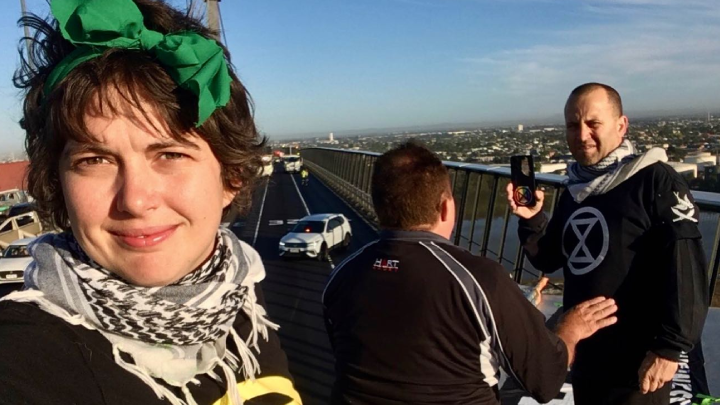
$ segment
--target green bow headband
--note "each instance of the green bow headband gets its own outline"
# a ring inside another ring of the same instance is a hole
[[[143,15],[132,0],[53,0],[51,6],[52,13],[58,21],[63,37],[75,45],[76,49],[57,65],[48,77],[43,91],[47,96],[66,75],[81,63],[99,56],[108,48],[118,48],[143,50],[153,54],[179,86],[198,96],[198,128],[218,108],[226,105],[229,100],[231,79],[222,49],[216,42],[193,32],[176,33],[164,35],[146,28],[143,22]]]

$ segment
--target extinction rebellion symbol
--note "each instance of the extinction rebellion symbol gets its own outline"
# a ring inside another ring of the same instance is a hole
[[[574,212],[568,219],[563,230],[562,241],[562,250],[567,260],[567,266],[574,275],[584,275],[595,269],[603,260],[607,253],[609,245],[609,235],[607,222],[600,211],[591,207],[583,207]],[[569,253],[567,247],[572,247]]]

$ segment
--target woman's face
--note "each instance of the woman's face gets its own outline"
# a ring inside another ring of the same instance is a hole
[[[185,144],[173,140],[166,130],[158,130],[123,116],[104,117],[86,116],[85,121],[94,143],[67,142],[60,160],[60,176],[63,193],[73,233],[87,254],[100,265],[133,284],[143,286],[164,286],[175,282],[202,264],[213,253],[216,233],[221,220],[222,210],[232,201],[233,193],[226,191],[222,183],[220,165],[206,141],[195,135],[189,135]],[[151,109],[150,116],[157,128],[165,128]],[[142,117],[138,110],[136,116]]]

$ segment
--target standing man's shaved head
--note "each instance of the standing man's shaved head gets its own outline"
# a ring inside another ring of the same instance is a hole
[[[602,89],[605,90],[610,105],[614,108],[617,115],[619,117],[623,115],[623,109],[621,97],[617,91],[611,86],[595,82],[588,82],[577,87],[569,94],[568,103],[574,98],[578,98],[598,89]],[[567,108],[567,102],[566,104],[566,110]]]

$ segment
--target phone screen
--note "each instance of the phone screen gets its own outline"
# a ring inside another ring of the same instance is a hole
[[[535,197],[535,189],[536,191],[533,158],[529,155],[517,155],[511,157],[511,179],[513,186],[513,199],[518,206],[534,206],[536,202]]]

